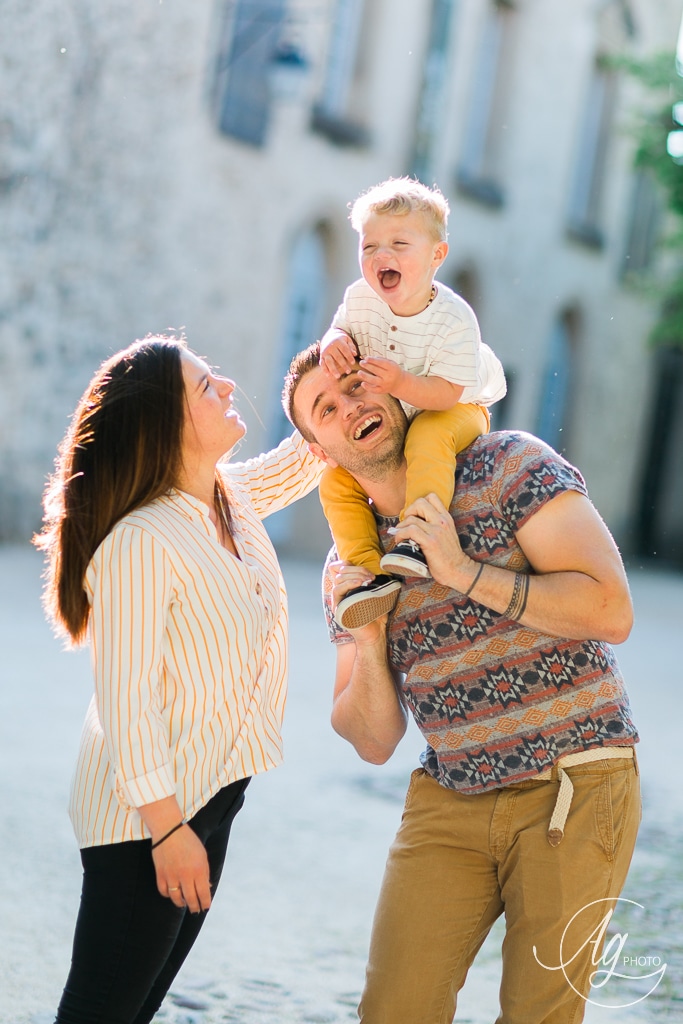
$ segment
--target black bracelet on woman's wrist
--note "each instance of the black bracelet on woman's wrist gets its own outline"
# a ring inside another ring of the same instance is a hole
[[[167,839],[188,822],[183,819],[158,840],[152,843],[151,849],[153,850],[163,843]]]

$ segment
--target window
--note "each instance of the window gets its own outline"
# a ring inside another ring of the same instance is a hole
[[[627,275],[646,271],[651,266],[657,240],[662,211],[660,197],[654,180],[650,173],[641,170],[636,173],[633,184],[628,229],[622,264],[622,274]]]
[[[361,31],[366,0],[336,0],[326,62],[326,71],[320,98],[313,111],[312,125],[313,129],[327,136],[329,140],[339,145],[366,145],[368,141],[367,129],[352,115],[354,95],[362,75]]]
[[[223,5],[219,49],[216,62],[212,104],[217,125],[221,132],[255,146],[262,146],[265,141],[270,109],[270,65],[279,43],[285,15],[285,0],[238,0]]]
[[[433,176],[432,166],[434,145],[442,134],[442,121],[444,93],[446,85],[447,62],[454,8],[460,0],[433,0],[428,45],[423,70],[412,163],[412,174],[422,181],[431,181]]]
[[[565,311],[556,319],[551,332],[548,345],[535,433],[559,452],[567,450],[576,369],[575,365],[577,316],[576,311]]]
[[[500,207],[504,200],[504,192],[499,179],[505,134],[507,130],[508,70],[511,58],[513,24],[515,12],[513,6],[504,0],[498,0],[489,6],[482,34],[472,85],[459,169],[457,175],[457,185],[463,193],[488,205]]]
[[[284,377],[293,356],[320,337],[325,326],[323,320],[328,285],[327,262],[323,230],[319,228],[303,232],[295,243],[291,252],[278,350],[274,359],[271,398],[269,405],[274,414],[268,430],[267,447],[274,447],[291,432],[292,428],[281,406],[281,395]],[[268,518],[267,527],[273,543],[284,543],[291,539],[295,514],[291,506]]]
[[[587,93],[579,136],[577,157],[569,206],[568,231],[572,238],[592,247],[601,248],[605,242],[601,225],[602,202],[608,150],[616,96],[616,73],[598,58],[593,69]]]

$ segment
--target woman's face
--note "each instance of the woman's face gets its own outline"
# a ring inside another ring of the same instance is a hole
[[[186,469],[209,463],[214,464],[244,436],[246,428],[238,413],[232,406],[231,398],[236,384],[227,378],[216,375],[204,361],[188,350],[182,350],[181,355],[185,392],[185,415],[182,435],[183,463]]]

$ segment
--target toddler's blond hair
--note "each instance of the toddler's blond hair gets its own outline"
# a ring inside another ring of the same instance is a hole
[[[423,214],[429,229],[437,240],[447,241],[447,223],[450,210],[448,201],[436,185],[431,189],[415,179],[407,177],[389,179],[369,189],[358,197],[350,206],[350,218],[353,228],[360,233],[364,222],[370,214],[385,214],[400,215],[418,211]]]

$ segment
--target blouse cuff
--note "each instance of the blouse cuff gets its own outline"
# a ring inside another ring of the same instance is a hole
[[[118,801],[124,809],[129,810],[176,795],[176,787],[171,767],[168,763],[147,774],[130,779],[124,779],[119,769],[115,771],[115,790]]]

